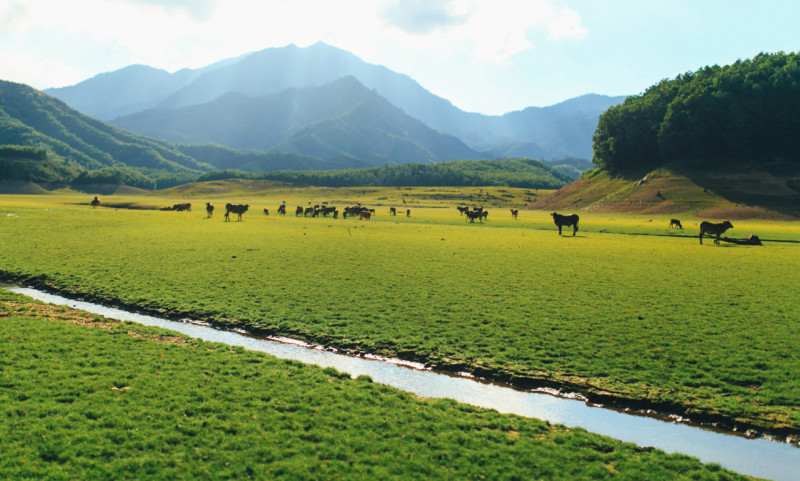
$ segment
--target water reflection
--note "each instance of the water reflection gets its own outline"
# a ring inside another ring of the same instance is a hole
[[[375,381],[424,397],[447,398],[472,405],[544,420],[586,430],[643,446],[653,446],[668,452],[677,452],[694,456],[705,462],[713,462],[743,474],[777,480],[796,481],[800,472],[800,449],[793,446],[764,439],[749,439],[695,427],[591,406],[580,400],[558,398],[547,394],[521,391],[507,387],[420,369],[416,369],[386,361],[346,355],[315,348],[302,343],[279,342],[230,331],[223,331],[199,324],[171,321],[69,299],[28,288],[10,288],[9,290],[46,302],[73,307],[115,319],[126,320],[180,332],[194,338],[223,343],[323,367],[331,367],[354,376],[367,375]]]

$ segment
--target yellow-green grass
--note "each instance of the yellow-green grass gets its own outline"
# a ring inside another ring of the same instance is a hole
[[[178,199],[203,205],[208,201],[222,206],[226,203],[249,203],[262,208],[276,209],[283,201],[290,207],[314,205],[326,202],[342,206],[360,203],[384,207],[387,213],[390,205],[403,210],[424,207],[450,207],[462,202],[471,206],[502,207],[522,207],[554,191],[549,190],[503,187],[344,187],[340,188],[326,187],[301,186],[270,181],[233,179],[229,180],[200,182],[158,191],[146,196],[137,196],[134,202],[143,206],[166,206]]]
[[[582,213],[579,236],[558,236],[548,212],[524,211],[513,221],[507,209],[491,209],[488,222],[470,224],[452,207],[415,209],[409,218],[380,213],[373,221],[265,216],[257,211],[245,214],[243,222],[223,222],[221,214],[206,220],[201,208],[189,213],[88,208],[72,197],[0,197],[0,269],[13,277],[35,280],[56,289],[178,316],[189,315],[227,324],[298,337],[350,349],[423,360],[441,366],[519,382],[535,379],[591,394],[604,395],[687,412],[697,419],[718,417],[776,432],[800,433],[800,377],[798,276],[800,229],[797,223],[738,221],[727,235],[745,237],[753,232],[765,240],[765,247],[699,244],[692,221],[682,231],[667,228],[669,217]]]
[[[569,479],[728,480],[749,479],[711,464],[706,466],[687,456],[646,449],[575,429],[471,407],[444,400],[424,400],[372,382],[365,375],[354,380],[338,372],[274,358],[268,355],[172,335],[162,330],[110,321],[66,308],[42,305],[0,290],[0,437],[2,444],[0,479],[134,479],[138,480],[221,479]]]

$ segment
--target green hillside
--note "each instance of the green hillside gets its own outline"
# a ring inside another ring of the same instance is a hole
[[[766,218],[800,218],[800,115],[800,54],[772,54],[760,54],[751,60],[739,61],[732,65],[707,67],[658,83],[639,96],[630,97],[622,104],[608,109],[600,118],[594,138],[594,162],[598,168],[562,190],[533,204],[534,209],[584,209],[658,214],[688,212],[698,216],[730,219],[755,217]]]
[[[117,173],[132,170],[147,179],[162,177],[180,177],[190,174],[194,176],[202,172],[212,170],[212,166],[200,162],[182,153],[173,145],[132,134],[79,113],[60,101],[23,84],[0,81],[0,145],[9,145],[33,147],[46,152],[51,169],[60,170],[64,180],[72,180],[72,175],[80,172],[106,169],[102,177],[119,177]],[[137,175],[128,173],[120,177],[135,177]]]
[[[800,168],[800,117],[797,113],[800,108],[800,54],[760,54],[751,60],[739,61],[732,65],[707,67],[658,83],[639,96],[629,97],[622,104],[608,109],[600,118],[594,138],[594,163],[605,170],[615,172],[659,166],[672,162],[680,162],[687,166],[701,169],[710,167],[753,168],[796,173]]]

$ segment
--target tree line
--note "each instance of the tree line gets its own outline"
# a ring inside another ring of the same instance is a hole
[[[527,159],[510,159],[506,160],[453,161],[431,164],[414,163],[357,169],[333,170],[295,171],[286,170],[260,173],[243,172],[234,170],[222,170],[205,173],[198,176],[198,181],[206,181],[239,178],[279,181],[289,183],[333,187],[374,186],[392,187],[407,186],[499,186],[548,189],[560,188],[571,181],[570,177],[537,160]]]
[[[45,148],[15,145],[0,145],[0,181],[12,181],[32,182],[44,184],[69,185],[106,184],[131,186],[149,190],[174,186],[194,181],[198,174],[169,172],[158,170],[136,169],[126,166],[118,166],[87,170],[74,161],[62,157]]]
[[[609,108],[600,118],[593,139],[593,161],[600,168],[614,172],[633,168],[662,165],[669,162],[684,162],[696,167],[734,164],[738,166],[796,168],[800,165],[800,92],[800,54],[779,52],[775,54],[760,54],[750,60],[740,60],[729,66],[708,66],[656,84],[640,95],[627,98],[623,104]]]

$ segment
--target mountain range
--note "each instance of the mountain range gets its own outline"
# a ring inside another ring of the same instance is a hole
[[[592,158],[592,137],[599,115],[609,107],[621,103],[625,98],[589,94],[548,107],[533,107],[499,116],[464,112],[448,101],[429,92],[411,78],[382,66],[367,63],[351,53],[322,43],[303,48],[293,46],[267,49],[224,60],[200,69],[184,69],[173,73],[138,65],[99,75],[72,86],[45,90],[83,113],[149,136],[170,141],[216,142],[233,148],[291,152],[329,160],[333,157],[358,157],[367,164],[440,161],[455,158],[519,156],[551,160],[565,157]],[[221,115],[229,124],[216,123],[222,131],[208,135],[212,128],[197,125],[194,115],[205,116]],[[374,125],[366,118],[376,113],[382,127],[394,122],[395,127],[378,133],[364,129]],[[325,97],[344,92],[348,105]],[[310,99],[322,99],[330,103],[313,109]],[[423,131],[428,140],[421,143],[414,135]],[[373,151],[364,142],[376,142],[381,146]],[[299,109],[288,112],[295,101]],[[257,114],[255,104],[263,107]],[[332,145],[330,139],[342,140]]]

